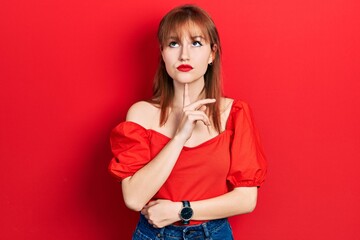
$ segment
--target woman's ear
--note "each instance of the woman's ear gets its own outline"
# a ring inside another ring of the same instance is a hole
[[[208,64],[212,64],[215,59],[216,56],[217,46],[216,44],[213,44],[211,48],[211,53],[209,59]]]

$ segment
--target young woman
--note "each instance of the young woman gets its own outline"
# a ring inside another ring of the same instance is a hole
[[[155,78],[152,100],[137,102],[129,109],[125,122],[120,123],[111,133],[111,145],[114,156],[109,166],[110,172],[121,182],[124,200],[128,208],[141,212],[140,220],[132,239],[234,239],[226,217],[252,212],[256,205],[258,187],[263,183],[266,172],[266,164],[249,108],[245,102],[222,97],[220,72],[221,62],[221,48],[217,29],[208,14],[200,8],[192,5],[183,5],[172,10],[162,19],[158,30],[161,58]]]

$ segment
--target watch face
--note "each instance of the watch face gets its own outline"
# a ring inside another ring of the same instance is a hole
[[[189,207],[184,207],[181,211],[181,218],[184,220],[190,220],[193,214],[193,210]]]

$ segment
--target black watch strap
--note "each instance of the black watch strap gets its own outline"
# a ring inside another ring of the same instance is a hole
[[[190,202],[186,200],[184,200],[183,202],[182,200],[183,206],[184,207],[190,207]]]

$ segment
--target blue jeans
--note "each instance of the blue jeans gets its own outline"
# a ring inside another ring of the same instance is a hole
[[[142,214],[133,235],[132,240],[194,240],[192,239],[201,240],[233,240],[232,230],[229,223],[227,219],[222,219],[209,221],[198,225],[180,226],[171,225],[161,228],[155,228],[149,224],[146,218]]]

